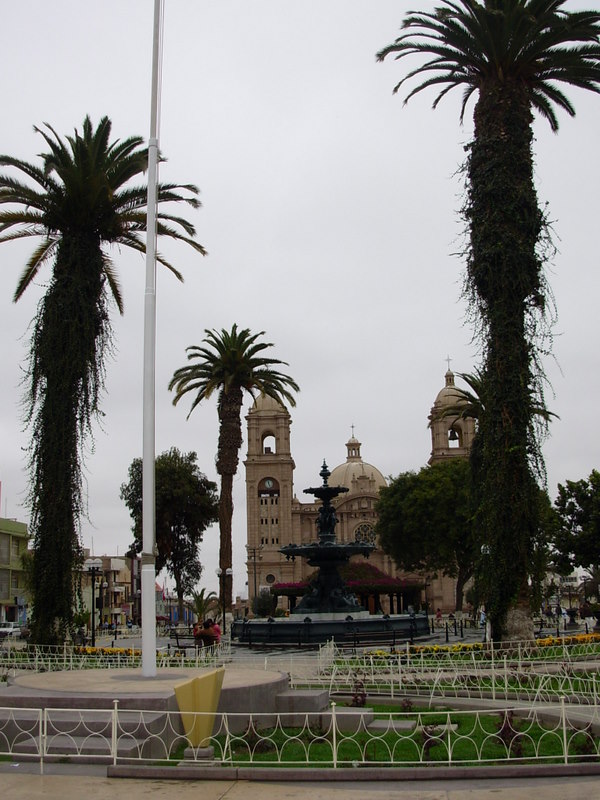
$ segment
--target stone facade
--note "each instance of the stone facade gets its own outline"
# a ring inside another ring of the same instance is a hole
[[[245,462],[247,502],[247,562],[249,599],[276,583],[297,583],[306,579],[314,569],[301,559],[288,560],[278,552],[281,545],[304,544],[316,540],[316,524],[318,506],[317,502],[300,502],[294,493],[293,474],[295,467],[290,444],[291,417],[288,410],[269,397],[259,397],[247,416],[248,450]],[[374,529],[377,519],[375,507],[380,487],[386,485],[386,479],[377,468],[361,459],[361,442],[352,435],[346,445],[346,461],[333,469],[328,484],[345,486],[350,490],[334,500],[338,522],[335,535],[339,542],[362,540],[376,543]],[[409,604],[427,606],[432,613],[439,607],[444,613],[455,609],[455,583],[452,579],[406,573],[396,569],[392,558],[377,548],[369,558],[369,562],[385,573],[406,581],[407,591],[397,599],[399,608],[389,609],[389,598],[382,596],[380,600],[384,611],[397,611]],[[437,397],[429,417],[432,434],[432,451],[430,463],[449,457],[467,457],[475,430],[473,420],[439,416],[442,407],[457,404],[454,376],[449,369],[445,376],[446,384]],[[421,586],[415,595],[414,584]],[[288,602],[281,598],[280,605]]]
[[[27,550],[29,536],[26,524],[10,519],[0,518],[0,621],[11,621],[24,623],[26,620],[28,599],[25,586],[25,579],[21,559],[22,554]]]

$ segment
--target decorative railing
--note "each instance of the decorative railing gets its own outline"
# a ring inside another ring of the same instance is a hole
[[[116,700],[112,709],[26,709],[0,708],[0,757],[38,759],[41,765],[50,758],[112,763],[156,763],[167,766],[181,763],[210,765],[333,768],[374,766],[378,768],[428,766],[472,766],[512,764],[571,764],[600,758],[598,709],[589,707],[584,716],[575,713],[563,700],[550,706],[511,706],[498,711],[482,708],[474,711],[454,710],[433,711],[408,707],[401,711],[369,713],[366,709],[332,707],[320,713],[252,714],[217,714],[209,737],[193,747],[184,732],[180,713],[120,710]],[[204,719],[205,714],[187,714],[188,732],[191,718]]]
[[[65,644],[61,646],[28,645],[23,647],[9,647],[0,649],[0,671],[26,670],[37,671],[49,671],[115,668],[129,668],[141,666],[141,649],[124,646],[99,646],[95,647]],[[223,640],[221,643],[200,648],[169,646],[157,649],[157,667],[200,667],[223,664],[231,659],[231,646],[229,640]]]
[[[291,686],[325,688],[337,701],[321,713],[216,714],[210,738],[193,747],[183,729],[190,731],[190,717],[200,719],[207,715],[189,713],[186,720],[177,712],[120,710],[117,700],[110,709],[0,708],[0,756],[37,758],[41,766],[49,758],[123,763],[127,762],[265,766],[355,767],[464,766],[513,763],[573,763],[600,758],[600,689],[597,671],[600,653],[599,641],[574,637],[569,643],[546,640],[534,647],[523,645],[496,651],[464,646],[403,648],[400,652],[378,651],[349,655],[329,643],[317,653],[255,654],[236,652],[235,664],[289,672]],[[49,670],[139,667],[141,652],[131,648],[45,647],[3,647],[0,651],[0,674],[18,670]],[[228,640],[218,645],[197,650],[172,648],[158,651],[158,664],[170,667],[200,667],[226,663],[233,658]],[[344,696],[351,696],[354,707],[335,704]],[[374,709],[359,707],[367,701]]]
[[[331,694],[353,694],[358,688],[372,695],[428,697],[431,703],[435,697],[464,697],[533,702],[555,702],[561,696],[567,696],[571,702],[583,704],[597,703],[600,691],[600,679],[596,674],[596,666],[600,659],[600,644],[596,641],[577,641],[570,644],[531,647],[522,645],[506,650],[485,651],[480,648],[415,648],[408,652],[403,648],[400,652],[371,651],[358,655],[346,653],[329,644],[320,649],[317,665],[313,659],[312,671],[306,660],[298,656],[287,667],[293,688],[323,688]],[[273,665],[265,661],[265,669]]]

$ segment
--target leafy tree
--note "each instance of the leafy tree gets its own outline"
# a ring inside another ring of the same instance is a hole
[[[596,601],[600,600],[600,567],[597,565],[593,565],[588,567],[579,586],[579,594],[584,602],[595,598]],[[593,610],[599,612],[600,612],[600,607]]]
[[[472,576],[480,551],[480,542],[473,524],[470,498],[471,482],[469,462],[461,458],[449,458],[415,472],[403,472],[387,486],[381,489],[376,508],[379,516],[376,529],[382,549],[393,557],[398,567],[407,571],[426,572],[438,572],[456,579],[456,610],[462,610],[464,586]]]
[[[299,387],[291,377],[273,368],[287,363],[274,358],[265,357],[262,353],[274,345],[260,340],[265,331],[253,334],[247,328],[239,331],[235,323],[230,330],[205,330],[204,346],[192,346],[187,348],[189,364],[175,371],[168,388],[175,391],[174,406],[189,392],[195,394],[188,417],[202,400],[209,399],[215,391],[218,395],[219,437],[216,464],[217,471],[221,478],[221,488],[219,502],[219,517],[220,539],[219,564],[224,576],[232,564],[233,478],[237,471],[240,449],[242,442],[241,415],[244,391],[254,396],[261,393],[281,402],[286,401],[292,406],[296,405],[292,392],[299,392]],[[228,575],[223,582],[223,608],[230,608],[232,599],[232,579]]]
[[[560,526],[554,541],[558,571],[563,574],[568,574],[574,566],[594,569],[600,565],[600,472],[593,470],[588,478],[577,481],[566,481],[564,485],[559,484],[555,507],[560,519]]]
[[[156,540],[158,552],[156,563],[157,573],[163,568],[173,577],[178,600],[179,620],[183,619],[184,595],[190,592],[200,578],[202,570],[198,553],[198,548],[206,528],[217,520],[217,486],[200,471],[197,465],[197,455],[194,451],[183,455],[177,448],[172,448],[157,457],[155,463],[156,520]],[[120,495],[130,512],[134,523],[132,529],[134,535],[133,552],[142,552],[142,458],[136,458],[129,467],[129,481],[121,486]]]
[[[62,641],[73,622],[78,567],[82,559],[78,525],[86,507],[82,482],[82,446],[98,413],[104,383],[106,358],[111,349],[110,299],[122,313],[123,303],[116,273],[106,249],[109,245],[126,246],[143,253],[146,248],[141,236],[146,226],[146,187],[129,184],[146,170],[148,157],[140,137],[110,142],[111,122],[104,116],[95,130],[86,116],[81,135],[77,130],[63,141],[50,125],[37,129],[48,148],[40,166],[1,154],[0,165],[9,171],[0,175],[0,203],[9,207],[0,212],[0,243],[28,237],[41,237],[18,281],[14,301],[18,300],[37,277],[45,262],[52,261],[52,274],[32,324],[26,409],[32,436],[29,454],[30,477],[29,494],[34,557],[32,640],[50,645]],[[186,220],[160,210],[157,233],[185,242],[202,254],[204,249],[194,240],[195,228]],[[197,208],[197,189],[190,185],[164,184],[157,189],[158,203],[183,202]],[[181,279],[181,275],[160,255],[157,259]],[[24,183],[12,174],[14,170],[26,178]]]
[[[489,603],[494,638],[514,639],[533,636],[529,604],[528,572],[532,541],[539,527],[535,462],[541,462],[533,417],[534,405],[543,406],[540,340],[544,330],[547,293],[542,267],[547,236],[546,221],[538,203],[533,176],[532,133],[533,111],[539,112],[557,131],[556,107],[573,116],[575,112],[560,83],[600,92],[600,13],[594,11],[564,12],[565,0],[442,0],[432,13],[410,12],[403,22],[403,32],[394,43],[380,51],[377,58],[419,56],[425,59],[395,86],[396,92],[415,77],[423,79],[407,93],[406,100],[429,87],[439,88],[433,108],[454,88],[463,87],[461,122],[470,99],[475,98],[473,139],[467,149],[465,218],[469,229],[465,291],[482,340],[486,410],[479,422],[482,457],[482,494],[477,521],[494,563],[494,582]]]
[[[252,600],[252,611],[254,616],[259,617],[269,617],[275,613],[277,605],[277,597],[268,589],[261,589],[257,595]]]

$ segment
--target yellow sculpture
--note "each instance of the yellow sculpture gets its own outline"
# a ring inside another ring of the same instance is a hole
[[[218,706],[224,675],[224,667],[211,671],[201,676],[197,676],[174,687],[175,695],[181,715],[182,722],[186,736],[192,747],[207,746],[213,730],[215,714]]]

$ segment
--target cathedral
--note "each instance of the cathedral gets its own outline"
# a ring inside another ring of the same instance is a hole
[[[295,466],[291,451],[290,437],[291,417],[286,408],[269,397],[260,396],[246,416],[248,449],[245,462],[247,505],[247,554],[248,588],[250,601],[262,591],[274,591],[279,597],[279,605],[283,608],[294,607],[295,593],[302,595],[302,587],[313,570],[303,559],[289,560],[278,551],[282,545],[307,543],[316,540],[317,502],[299,502],[294,492],[293,475]],[[330,486],[344,486],[350,490],[334,500],[337,518],[336,537],[338,542],[363,541],[376,545],[365,566],[363,557],[352,558],[351,566],[371,587],[370,591],[355,590],[361,602],[372,612],[401,613],[409,606],[449,612],[455,609],[455,580],[442,576],[408,573],[397,569],[392,559],[378,548],[375,532],[377,517],[375,506],[380,488],[388,483],[378,468],[362,460],[360,442],[353,434],[346,444],[346,461],[333,469],[328,482]],[[467,457],[475,434],[475,420],[444,414],[444,410],[465,402],[455,387],[454,374],[448,368],[444,386],[437,395],[429,416],[432,444],[429,464],[448,458]]]

